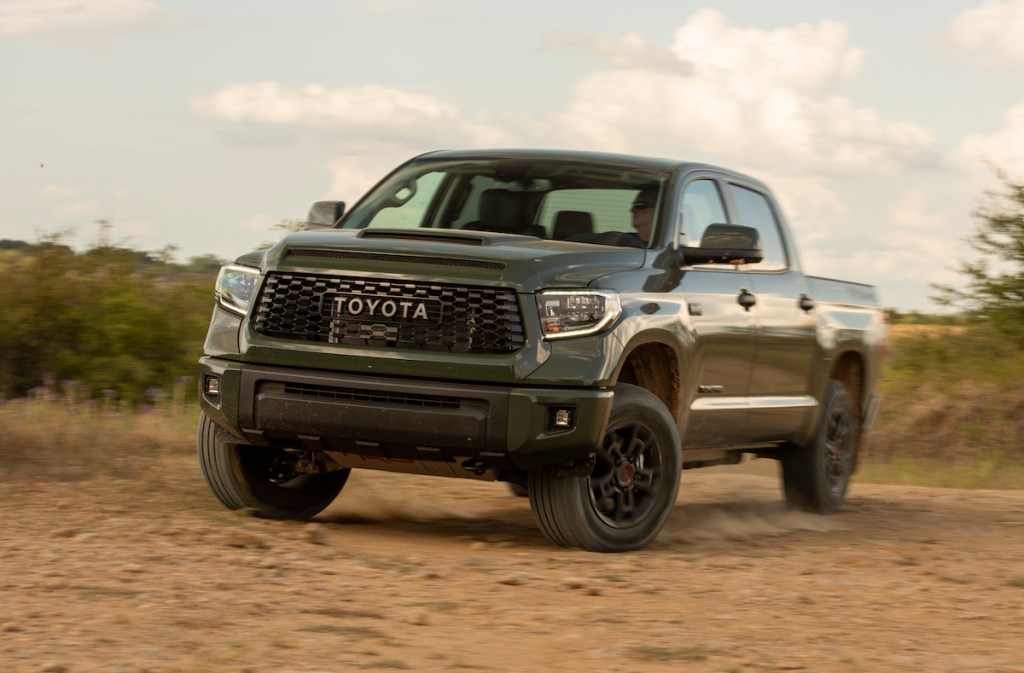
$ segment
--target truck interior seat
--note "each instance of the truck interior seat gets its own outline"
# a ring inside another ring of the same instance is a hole
[[[554,221],[552,237],[558,240],[563,240],[576,235],[593,233],[593,218],[590,212],[564,210],[557,213]]]
[[[528,235],[546,238],[546,232],[545,228],[526,221],[525,193],[496,188],[486,190],[480,195],[479,216],[479,221],[468,223],[464,228],[485,231]]]

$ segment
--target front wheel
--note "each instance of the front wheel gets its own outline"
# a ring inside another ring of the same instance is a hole
[[[662,402],[647,390],[628,384],[621,384],[615,387],[613,405],[601,444],[597,447],[593,467],[588,475],[558,467],[530,471],[527,491],[536,521],[545,535],[561,546],[576,547],[599,552],[620,552],[644,548],[663,527],[675,503],[678,493],[682,464],[681,445],[675,421]]]
[[[260,516],[281,519],[308,519],[323,510],[334,500],[345,484],[351,471],[347,468],[329,472],[311,473],[300,471],[298,456],[286,450],[272,447],[246,446],[224,442],[217,431],[217,426],[206,414],[201,413],[198,431],[198,457],[203,476],[211,492],[229,509],[251,508]]]
[[[827,385],[815,434],[806,446],[786,448],[780,456],[785,497],[790,506],[825,514],[836,513],[843,504],[854,466],[857,424],[850,395],[844,385],[836,380],[830,380]]]

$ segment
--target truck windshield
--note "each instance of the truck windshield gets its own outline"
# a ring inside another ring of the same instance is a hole
[[[604,245],[647,247],[654,237],[666,175],[647,170],[539,159],[440,161],[415,162],[399,170],[372,190],[341,222],[343,228],[364,228],[368,227],[464,229]]]

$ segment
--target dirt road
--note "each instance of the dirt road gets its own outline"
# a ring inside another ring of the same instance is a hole
[[[314,523],[273,522],[225,511],[206,492],[198,473],[185,466],[173,489],[165,483],[5,484],[0,499],[0,672],[285,672],[383,670],[512,672],[581,671],[709,671],[1024,672],[1024,492],[973,492],[854,484],[847,509],[833,518],[793,512],[782,507],[776,479],[741,474],[688,472],[669,526],[647,551],[622,555],[601,555],[555,548],[538,533],[526,501],[507,494],[502,485],[367,472],[355,473],[338,500]]]

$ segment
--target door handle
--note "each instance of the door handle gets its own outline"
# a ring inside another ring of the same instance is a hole
[[[756,304],[756,297],[754,294],[750,293],[748,289],[743,288],[737,297],[737,301],[744,309],[744,310],[749,312],[750,308]]]
[[[809,297],[805,294],[801,294],[798,303],[800,309],[805,312],[810,312],[815,306],[815,302]]]

